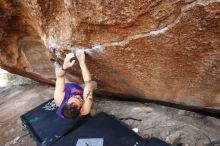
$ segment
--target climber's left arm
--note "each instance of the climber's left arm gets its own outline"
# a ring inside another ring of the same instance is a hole
[[[81,116],[82,115],[86,115],[90,113],[93,101],[93,87],[91,77],[91,75],[86,65],[85,60],[85,54],[84,50],[77,50],[76,52],[76,56],[79,62],[79,63],[81,70],[85,86],[84,89],[83,94],[84,102],[80,111]]]

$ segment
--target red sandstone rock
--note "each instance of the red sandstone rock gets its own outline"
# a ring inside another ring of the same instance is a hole
[[[104,52],[88,55],[87,59],[87,63],[93,75],[93,79],[99,82],[101,91],[131,95],[149,99],[164,101],[193,106],[206,107],[219,109],[220,105],[220,0],[177,0],[173,1],[163,0],[130,0],[124,1],[106,0],[102,1],[98,0],[58,0],[54,1],[38,0],[18,0],[8,1],[0,0],[0,63],[1,67],[13,73],[19,74],[45,83],[54,84],[54,73],[53,66],[49,64],[49,59],[54,52],[53,50],[59,50],[63,57],[73,45],[89,48],[98,43],[104,48]],[[80,71],[77,65],[69,71],[69,77],[80,81]]]

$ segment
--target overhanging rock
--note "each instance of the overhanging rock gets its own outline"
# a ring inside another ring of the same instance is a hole
[[[87,61],[88,66],[93,76],[93,79],[98,81],[101,91],[131,95],[139,97],[193,106],[206,107],[219,109],[220,103],[220,18],[220,0],[178,0],[174,1],[154,0],[146,0],[138,1],[134,0],[122,1],[105,0],[101,1],[97,0],[93,1],[89,0],[80,1],[64,0],[50,1],[42,0],[6,1],[0,0],[0,66],[12,73],[16,73],[45,83],[54,84],[55,79],[53,66],[49,62],[50,57],[57,52],[61,54],[61,60],[72,46],[79,46],[87,49],[88,56]],[[68,78],[80,81],[81,77],[79,67],[76,65],[69,71]],[[99,51],[94,52],[90,50],[98,47]]]

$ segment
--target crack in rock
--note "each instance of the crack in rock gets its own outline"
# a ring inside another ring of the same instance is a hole
[[[198,5],[200,5],[205,6],[215,2],[220,2],[220,0],[198,0],[196,1],[186,5],[181,8],[181,11],[178,17],[170,24],[165,27],[155,30],[148,32],[142,32],[142,33],[131,36],[129,36],[123,40],[121,41],[113,41],[115,42],[106,43],[102,44],[103,47],[118,46],[123,46],[127,44],[132,40],[134,40],[150,36],[158,36],[160,34],[166,33],[168,31],[178,24],[183,16],[184,16],[184,12],[185,12],[189,10]]]
[[[120,118],[118,119],[123,121],[126,120],[131,120],[138,121],[142,121],[142,119],[138,119],[131,117],[128,117],[124,118]]]
[[[185,12],[189,10],[198,5],[200,5],[205,6],[215,2],[220,2],[220,0],[199,0],[195,1],[182,7],[179,16],[171,23],[165,27],[150,31],[151,32],[142,32],[142,33],[126,37],[126,38],[120,41],[114,41],[101,44],[96,45],[98,44],[97,43],[92,46],[92,48],[85,48],[80,46],[76,46],[70,47],[71,45],[72,44],[68,41],[65,41],[58,44],[55,40],[54,38],[50,37],[47,42],[46,45],[47,47],[52,48],[61,48],[61,46],[68,48],[72,52],[77,49],[81,49],[83,48],[88,55],[91,55],[97,53],[103,53],[105,48],[105,47],[124,46],[130,42],[130,41],[146,37],[154,37],[167,32],[179,23],[181,19],[185,14]]]

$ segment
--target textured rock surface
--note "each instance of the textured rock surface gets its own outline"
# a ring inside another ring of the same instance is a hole
[[[49,63],[50,53],[61,53],[61,57],[70,50],[71,45],[77,45],[83,47],[91,48],[98,43],[104,48],[104,52],[92,54],[88,58],[87,62],[95,80],[99,82],[101,91],[131,95],[151,99],[171,102],[181,104],[194,106],[214,108],[219,109],[220,101],[220,0],[126,0],[117,1],[113,0],[58,0],[54,1],[40,0],[14,0],[10,1],[0,0],[0,63],[1,67],[9,71],[41,81],[53,84],[54,80],[54,74],[53,67]],[[77,66],[69,71],[69,75],[72,79],[81,80],[79,68]]]
[[[183,144],[182,146],[218,146],[220,143],[220,133],[219,129],[220,125],[220,120],[211,117],[200,115],[195,113],[177,109],[160,106],[152,104],[133,102],[126,102],[111,100],[103,98],[99,98],[95,97],[95,100],[92,113],[94,114],[101,111],[104,111],[112,115],[114,115],[122,121],[128,124],[130,128],[138,128],[139,131],[138,134],[146,138],[154,136],[167,141],[175,146],[179,146]],[[40,84],[31,85],[15,86],[0,88],[0,104],[1,102],[0,111],[0,131],[1,135],[0,140],[0,145],[11,146],[36,146],[35,142],[31,139],[26,131],[22,131],[21,123],[19,116],[29,110],[52,97],[54,88]]]
[[[202,146],[215,145],[220,144],[220,131],[215,129],[220,127],[220,120],[211,117],[200,115],[195,113],[168,107],[160,106],[154,104],[150,104],[146,103],[144,104],[132,102],[127,102],[110,100],[102,99],[97,99],[95,102],[94,110],[96,114],[96,112],[103,111],[108,113],[114,115],[122,121],[129,125],[131,129],[138,128],[138,134],[146,138],[157,137],[175,146]]]

